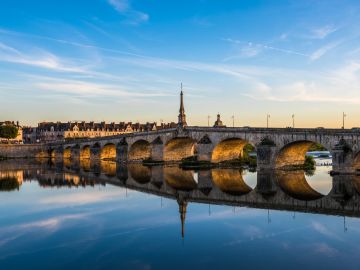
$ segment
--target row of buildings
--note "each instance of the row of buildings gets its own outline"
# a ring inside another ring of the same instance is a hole
[[[17,127],[19,132],[17,138],[8,140],[4,138],[0,138],[0,143],[13,143],[17,144],[26,143],[42,143],[47,142],[71,140],[79,138],[89,138],[110,136],[127,133],[155,131],[161,129],[174,128],[178,125],[173,122],[167,124],[162,123],[158,126],[156,122],[141,124],[142,123],[122,122],[117,123],[113,122],[109,123],[103,122],[98,123],[94,122],[77,121],[73,122],[40,122],[37,127],[21,127],[18,122],[7,121],[5,122],[0,122],[0,125],[13,125]]]

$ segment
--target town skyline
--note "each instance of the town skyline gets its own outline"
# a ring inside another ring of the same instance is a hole
[[[239,3],[219,3],[212,1],[171,2],[162,1],[157,4],[126,0],[98,0],[87,6],[85,1],[64,1],[56,7],[45,1],[37,1],[42,5],[35,5],[26,1],[17,2],[5,1],[0,12],[0,67],[1,121],[12,120],[29,127],[44,121],[142,122],[176,122],[180,85],[183,81],[188,125],[208,126],[208,114],[212,124],[219,112],[226,126],[245,126],[266,127],[269,113],[269,127],[292,127],[295,114],[295,127],[309,127],[341,128],[345,111],[345,128],[359,127],[358,117],[360,113],[360,50],[359,45],[360,33],[356,26],[360,21],[359,14],[360,5],[353,0],[341,1],[280,1],[275,4],[264,1],[243,1]]]

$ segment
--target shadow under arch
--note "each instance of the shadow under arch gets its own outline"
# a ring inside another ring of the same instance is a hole
[[[164,149],[164,161],[180,161],[185,158],[190,157],[195,155],[195,146],[196,142],[195,140],[188,137],[177,137],[179,138],[174,138],[170,140],[165,144]]]
[[[105,160],[116,160],[116,145],[113,143],[106,143],[102,148],[100,154],[100,159]]]
[[[354,170],[359,172],[360,170],[360,151],[356,153],[354,157],[352,165],[354,169]]]
[[[91,149],[90,145],[87,145],[83,146],[80,150],[80,159],[90,159],[91,157],[91,152],[90,147]]]
[[[278,168],[282,168],[292,166],[300,166],[304,164],[305,162],[306,154],[316,142],[305,140],[298,140],[300,141],[295,141],[287,144],[282,147],[279,151],[276,156],[275,167]]]
[[[146,184],[150,182],[151,180],[152,175],[151,168],[147,166],[143,166],[142,164],[128,164],[128,171],[133,179],[135,181],[140,184]]]
[[[246,140],[245,140],[238,138],[230,138],[224,140],[217,144],[212,152],[211,159],[212,162],[216,163],[238,159],[242,157],[243,155],[243,150],[245,146],[250,143]]]
[[[324,195],[315,190],[310,186],[305,177],[304,171],[300,170],[295,171],[276,171],[276,177],[277,181],[280,187],[285,193],[291,197],[299,200],[308,201],[320,199],[325,196]]]
[[[65,148],[63,152],[63,158],[66,159],[70,159],[71,157],[71,147],[69,146]]]
[[[253,189],[246,184],[244,180],[242,175],[242,171],[238,169],[213,169],[212,172],[212,180],[215,185],[222,191],[225,193],[232,195],[244,195],[252,191]]]
[[[149,142],[145,140],[138,140],[130,146],[130,148],[128,156],[129,161],[139,161],[151,158],[151,146]]]
[[[165,181],[168,185],[176,190],[189,191],[193,190],[197,188],[197,184],[194,178],[194,172],[190,170],[183,170],[178,167],[165,167],[164,170],[164,177]]]

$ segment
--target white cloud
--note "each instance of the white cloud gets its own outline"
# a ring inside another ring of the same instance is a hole
[[[312,36],[312,38],[319,39],[323,39],[327,37],[329,35],[337,31],[338,29],[336,27],[329,25],[324,26],[319,28],[316,28],[311,30]]]
[[[67,72],[74,72],[81,73],[86,72],[85,68],[73,64],[68,61],[62,60],[53,54],[42,50],[39,52],[32,54],[26,54],[22,52],[15,48],[9,46],[3,43],[0,43],[0,61],[5,62],[20,64],[33,66],[56,71]]]
[[[133,9],[130,2],[127,0],[108,0],[108,3],[118,12],[126,17],[127,17],[127,23],[130,24],[136,25],[140,24],[149,20],[149,15],[143,12],[139,11]]]
[[[291,54],[300,56],[309,57],[309,55],[304,53],[286,49],[276,47],[264,44],[258,43],[247,42],[247,43],[229,38],[225,38],[227,39],[222,39],[224,40],[231,43],[243,46],[241,48],[242,56],[251,57],[258,55],[261,52],[265,50],[269,50],[278,52],[286,54]],[[226,58],[230,60],[230,57]]]
[[[119,189],[119,190],[103,192],[99,193],[77,193],[61,195],[57,195],[42,199],[40,202],[41,204],[50,205],[79,205],[92,203],[101,202],[112,200],[116,198],[117,199],[121,196],[125,196],[125,192],[123,189]]]
[[[109,4],[113,6],[118,12],[126,12],[129,8],[130,6],[128,1],[126,0],[108,0]]]
[[[73,94],[82,96],[91,97],[96,97],[100,96],[105,97],[134,97],[141,98],[158,97],[162,97],[169,96],[169,94],[160,92],[148,93],[133,90],[124,88],[118,85],[95,83],[77,80],[57,79],[43,77],[33,84],[35,89],[65,93]]]
[[[312,245],[314,252],[323,254],[329,257],[332,257],[339,254],[339,251],[336,249],[330,246],[326,243],[316,243]]]
[[[333,42],[326,45],[320,48],[313,52],[310,56],[310,60],[314,61],[319,59],[331,50],[335,48],[342,43],[338,41],[337,42]]]

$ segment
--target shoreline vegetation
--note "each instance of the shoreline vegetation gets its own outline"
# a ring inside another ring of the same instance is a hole
[[[15,177],[2,177],[4,178],[0,178],[0,191],[6,191],[11,192],[9,191],[19,190],[20,185],[17,178]]]

